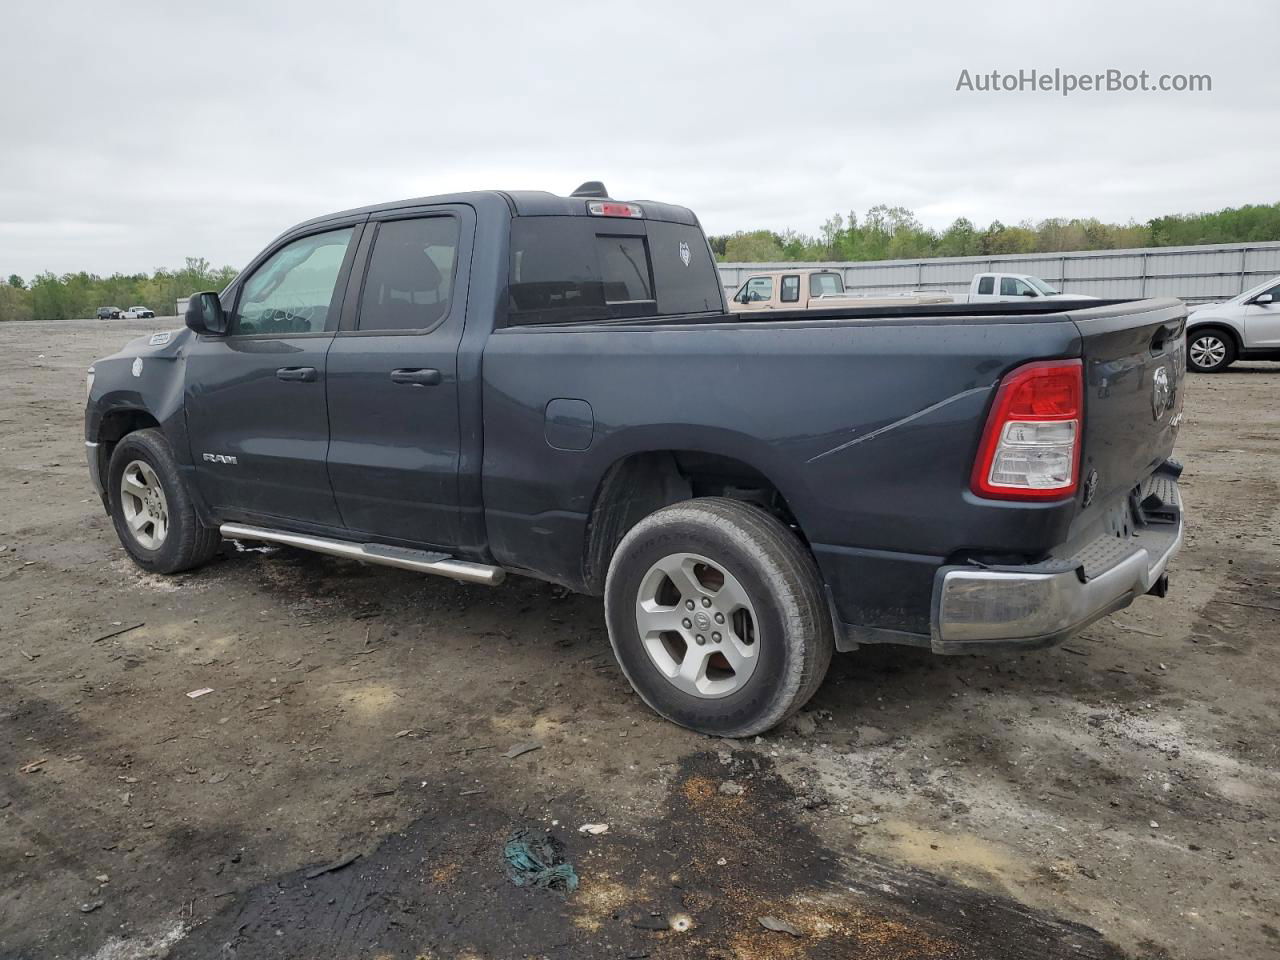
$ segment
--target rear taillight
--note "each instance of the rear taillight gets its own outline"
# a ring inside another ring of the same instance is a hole
[[[1017,500],[1063,499],[1077,491],[1082,417],[1082,362],[1078,359],[1029,363],[1014,370],[1001,381],[982,439],[971,480],[972,491],[981,497]]]

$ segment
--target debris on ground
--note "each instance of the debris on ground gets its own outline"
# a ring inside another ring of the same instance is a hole
[[[81,913],[91,913],[105,905],[105,901],[101,900],[97,900],[81,904],[79,908]]]
[[[361,857],[361,853],[357,852],[311,870],[304,875],[305,879],[311,880],[328,873],[334,872],[342,869]]]
[[[92,643],[97,643],[107,639],[111,639],[126,633],[131,632],[144,626],[145,622],[141,622],[125,627],[120,627],[120,623],[117,622],[112,625],[119,628],[96,637],[89,642]]]
[[[36,760],[31,761],[19,768],[19,771],[24,774],[28,774],[37,771],[47,762],[47,758],[41,758]]]
[[[800,938],[804,935],[796,928],[790,924],[775,917],[766,915],[758,918],[760,925],[769,930],[774,932],[785,933],[793,937]]]
[[[587,823],[579,827],[579,832],[591,835],[601,835],[607,833],[610,826],[606,823]]]
[[[508,875],[513,884],[572,892],[577,889],[580,881],[572,865],[565,859],[562,843],[551,835],[545,833],[535,837],[525,830],[517,830],[504,846],[503,856],[508,868]]]
[[[744,787],[733,781],[724,781],[719,785],[718,790],[719,793],[726,796],[741,796],[744,792]]]
[[[531,752],[542,749],[542,743],[532,741],[513,746],[501,755],[507,759],[513,759]]]
[[[636,917],[630,924],[638,930],[651,930],[656,933],[660,930],[670,930],[672,925],[667,922],[666,917],[659,913],[652,913],[647,916],[641,917]]]
[[[196,699],[213,692],[213,688],[201,688],[191,691],[186,694],[187,698]]]

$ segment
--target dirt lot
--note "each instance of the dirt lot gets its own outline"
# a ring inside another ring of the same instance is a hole
[[[1191,525],[1167,601],[1146,598],[1061,648],[1011,659],[937,658],[912,650],[872,649],[839,658],[811,707],[785,729],[749,743],[708,740],[659,721],[632,695],[610,656],[598,602],[517,578],[495,591],[283,550],[226,552],[206,570],[169,580],[143,575],[128,562],[87,483],[81,439],[84,368],[131,337],[175,321],[6,324],[0,332],[0,841],[0,958],[402,958],[613,957],[825,958],[1280,957],[1280,665],[1280,364],[1242,364],[1229,374],[1190,381],[1180,453]],[[504,871],[503,846],[517,829],[557,836],[581,880],[574,893],[512,886]],[[798,934],[767,930],[760,917],[780,919]],[[603,835],[579,833],[584,823],[609,823]],[[540,748],[508,759],[513,744]]]

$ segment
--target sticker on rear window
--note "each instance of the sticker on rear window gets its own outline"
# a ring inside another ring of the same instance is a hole
[[[689,245],[686,241],[681,241],[679,244],[679,257],[687,268],[690,264],[691,260],[691,251]]]

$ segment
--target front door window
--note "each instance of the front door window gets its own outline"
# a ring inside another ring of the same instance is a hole
[[[322,332],[336,327],[336,311],[332,310],[333,296],[354,228],[350,227],[298,239],[278,250],[252,274],[244,284],[230,329],[231,335],[277,334],[284,335]]]

